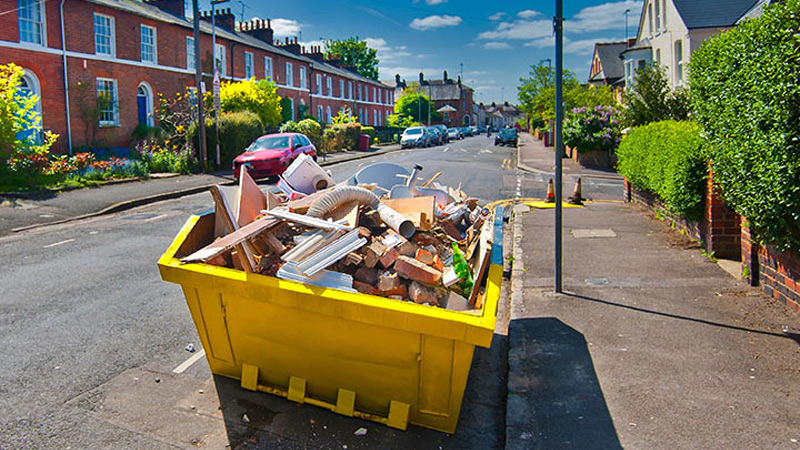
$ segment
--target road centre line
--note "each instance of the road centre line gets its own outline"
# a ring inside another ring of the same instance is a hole
[[[173,368],[173,373],[180,374],[184,372],[196,362],[205,356],[205,349],[201,349],[201,350],[197,352],[190,357],[174,369]]]
[[[144,222],[150,222],[165,218],[169,216],[167,214],[163,214],[151,218],[145,219]]]
[[[68,243],[75,241],[76,239],[72,238],[74,239],[69,239],[62,241],[50,244],[43,246],[43,248],[50,248],[54,247]]]

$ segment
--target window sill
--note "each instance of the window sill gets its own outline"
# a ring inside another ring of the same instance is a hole
[[[119,122],[101,122],[97,125],[101,128],[117,128],[121,126]]]

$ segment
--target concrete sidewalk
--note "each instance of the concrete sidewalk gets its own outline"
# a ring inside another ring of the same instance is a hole
[[[526,212],[526,205],[515,208],[508,385],[506,449],[605,448],[800,448],[800,317],[754,288],[731,277],[697,250],[692,242],[628,204],[609,202],[588,204],[585,208],[564,210],[564,295],[553,294],[553,209]]]
[[[0,237],[19,231],[105,214],[116,212],[149,203],[206,191],[213,185],[233,182],[232,173],[228,170],[213,173],[160,177],[155,177],[145,180],[123,180],[106,184],[98,188],[79,189],[60,192],[56,191],[16,194],[0,194]],[[341,152],[320,157],[319,165],[326,166],[380,155],[401,149],[397,144],[369,150],[365,152]]]
[[[540,173],[551,174],[555,171],[554,147],[544,147],[544,140],[536,139],[531,135],[527,133],[521,133],[518,149],[518,158],[517,165],[520,169],[535,173]],[[567,158],[562,158],[562,171],[564,175],[622,180],[622,177],[614,171],[609,169],[592,168],[584,167],[571,159]]]

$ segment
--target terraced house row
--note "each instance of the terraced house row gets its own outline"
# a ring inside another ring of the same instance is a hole
[[[185,0],[152,0],[145,2],[130,0],[0,0],[0,64],[14,63],[26,70],[21,89],[39,96],[38,108],[45,128],[61,135],[53,150],[63,152],[79,146],[129,146],[133,130],[139,125],[152,126],[159,93],[169,97],[189,89],[194,93],[195,53],[192,21],[185,16]],[[344,107],[356,114],[363,125],[384,126],[393,110],[394,96],[393,88],[362,76],[334,61],[324,60],[320,47],[305,49],[295,39],[276,42],[269,21],[253,20],[241,24],[228,9],[216,12],[216,63],[223,80],[269,79],[275,82],[280,96],[289,99],[293,119],[305,113],[327,123]],[[201,63],[209,90],[213,67],[211,13],[205,12],[201,14]]]

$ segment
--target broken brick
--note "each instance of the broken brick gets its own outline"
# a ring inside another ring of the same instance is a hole
[[[437,291],[418,282],[413,281],[409,289],[409,298],[416,303],[422,304],[426,303],[434,305],[439,305],[439,296]]]
[[[396,247],[398,251],[402,256],[414,257],[417,249],[417,246],[412,242],[406,240]]]
[[[378,280],[378,273],[376,270],[364,267],[362,267],[357,270],[353,276],[354,280],[364,283],[366,283],[374,286]]]
[[[386,247],[381,243],[376,240],[374,240],[368,247],[365,255],[364,262],[367,267],[373,268],[378,262],[386,250]]]
[[[388,296],[398,296],[402,299],[408,297],[408,289],[406,285],[401,283],[396,288],[387,291],[383,291],[383,295]]]
[[[399,256],[394,266],[396,272],[405,278],[431,285],[437,285],[441,279],[442,273],[439,271],[420,262],[415,259],[404,256]]]
[[[385,251],[383,255],[381,256],[379,261],[384,268],[388,268],[392,266],[400,255],[398,251],[393,247]]]
[[[373,286],[369,284],[358,281],[354,281],[353,286],[357,291],[363,294],[372,295],[381,295],[381,293],[378,289]]]
[[[344,264],[347,266],[357,266],[361,264],[363,260],[363,257],[359,254],[355,252],[350,252],[344,259]]]
[[[434,261],[434,255],[424,248],[420,248],[416,250],[415,259],[427,265],[431,265]]]
[[[429,265],[439,271],[443,271],[444,269],[444,265],[439,255],[434,255],[433,260],[433,262]]]

